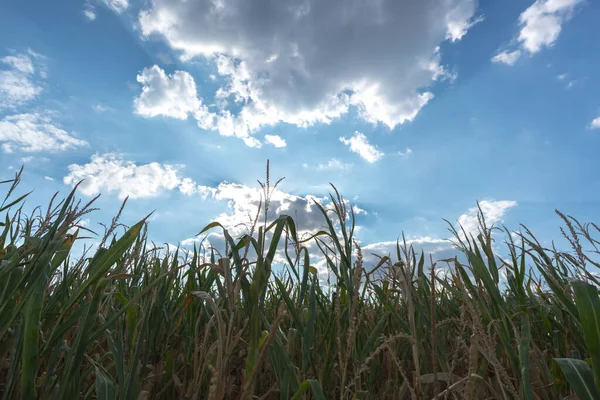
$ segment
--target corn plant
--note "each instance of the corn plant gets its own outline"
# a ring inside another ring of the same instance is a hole
[[[401,237],[393,254],[380,254],[375,265],[368,264],[355,237],[355,221],[351,205],[333,188],[329,201],[316,205],[322,216],[322,229],[300,239],[294,219],[286,214],[268,219],[269,199],[280,181],[271,186],[269,174],[263,184],[263,201],[247,233],[236,238],[217,220],[200,230],[200,236],[217,229],[225,239],[225,248],[214,248],[204,243],[191,249],[164,250],[149,240],[147,217],[127,228],[118,221],[122,208],[105,228],[97,247],[74,253],[74,244],[93,232],[79,224],[83,216],[93,211],[93,201],[84,204],[77,200],[75,188],[62,202],[53,197],[48,206],[26,213],[23,202],[28,194],[19,194],[20,171],[14,178],[0,183],[7,193],[0,207],[0,394],[5,399],[258,399],[533,399],[598,398],[600,375],[600,301],[598,295],[598,227],[557,213],[567,228],[561,231],[571,246],[569,252],[544,247],[525,226],[517,235],[505,228],[488,226],[482,217],[476,233],[450,224],[457,256],[441,261],[419,252]],[[320,258],[333,279],[327,283],[313,261]]]

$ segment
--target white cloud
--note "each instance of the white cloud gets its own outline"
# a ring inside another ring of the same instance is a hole
[[[0,122],[0,143],[2,143],[2,149],[7,153],[11,153],[17,150],[25,152],[40,152],[45,151],[54,152],[83,147],[89,145],[86,141],[79,139],[70,134],[52,122],[48,115],[33,113],[8,116],[3,118]]]
[[[83,13],[88,20],[92,21],[96,19],[96,15],[94,11],[91,9],[85,9]]]
[[[107,112],[111,112],[115,111],[113,107],[102,105],[104,104],[97,103],[99,104],[94,105],[94,110],[100,113]]]
[[[266,134],[264,138],[266,143],[270,144],[278,148],[282,148],[287,146],[287,145],[286,141],[279,136],[277,135],[270,135]]]
[[[249,233],[254,219],[258,216],[258,226],[262,225],[265,220],[263,192],[259,187],[250,187],[241,184],[222,182],[216,187],[198,186],[205,200],[223,202],[227,203],[228,211],[216,215],[213,220],[217,221],[223,225],[234,238],[238,238],[242,235]],[[296,195],[279,190],[275,190],[271,196],[266,221],[270,223],[283,214],[290,216],[294,219],[299,238],[306,239],[319,230],[327,230],[326,222],[322,214],[315,205],[316,200],[327,210],[333,209],[329,199],[306,195]],[[224,237],[219,229],[214,229],[208,235],[186,239],[181,242],[183,246],[197,245],[204,240],[203,245],[221,250],[225,248]],[[326,272],[326,266],[320,261],[322,257],[314,257],[318,253],[314,252],[311,255],[311,264],[318,268],[321,274]],[[287,263],[283,251],[285,242],[281,241],[274,259],[279,263]],[[368,213],[357,206],[353,206],[355,215]],[[314,241],[309,241],[302,244],[310,249],[315,247]],[[295,253],[290,242],[290,255]],[[355,232],[359,231],[361,227],[357,226]],[[249,250],[251,258],[253,252]],[[335,227],[339,226],[334,222]],[[263,202],[261,208],[261,198]]]
[[[258,216],[258,224],[262,225],[265,219],[263,190],[259,187],[251,187],[237,183],[223,182],[216,187],[196,186],[196,191],[206,201],[214,201],[226,203],[228,210],[215,216],[213,220],[222,224],[234,238],[249,233],[254,219]],[[283,214],[290,216],[294,219],[298,234],[301,239],[307,238],[309,234],[326,228],[326,222],[314,202],[319,201],[327,209],[332,206],[327,199],[308,195],[304,196],[296,195],[275,189],[270,198],[267,220],[269,224]],[[210,244],[221,250],[224,246],[224,238],[220,230],[214,230],[208,237]],[[204,238],[190,238],[182,241],[182,245],[189,246],[199,242]],[[363,209],[356,208],[356,213],[367,213]],[[314,243],[307,243],[305,245],[311,247]],[[282,242],[280,247],[284,248]]]
[[[2,149],[5,153],[11,153],[15,151],[30,152],[55,152],[87,146],[87,142],[67,132],[52,120],[53,112],[45,110],[4,116],[0,121],[0,142]],[[12,110],[24,105],[38,97],[43,90],[39,82],[47,77],[47,73],[44,61],[45,57],[28,48],[25,52],[10,55],[0,58],[0,64],[9,67],[0,71],[0,110],[5,109]]]
[[[430,265],[429,255],[431,255],[434,262],[456,256],[457,254],[450,240],[444,239],[434,238],[426,236],[411,238],[406,240],[406,245],[413,248],[418,258],[421,252],[424,252],[426,266]],[[394,263],[397,258],[397,241],[384,241],[365,245],[361,247],[364,265],[368,268],[379,263],[380,257],[391,256]],[[400,238],[400,245],[402,249],[403,243]]]
[[[48,176],[44,176],[44,179],[48,181],[54,181],[54,180],[53,178]]]
[[[96,154],[92,156],[90,162],[82,165],[74,164],[69,165],[69,174],[62,179],[64,183],[73,186],[84,179],[79,188],[80,192],[88,197],[101,193],[115,194],[122,200],[129,195],[130,199],[156,197],[167,191],[178,189],[181,193],[189,195],[197,192],[196,185],[191,179],[180,176],[179,172],[180,166],[154,162],[146,164],[138,165],[134,162],[125,160],[119,155],[111,153],[105,154]]]
[[[405,150],[401,150],[396,153],[401,157],[406,157],[410,156],[413,152],[413,150],[412,149],[407,147]]]
[[[600,129],[600,117],[596,117],[598,118],[593,119],[589,125],[589,129]]]
[[[106,5],[110,8],[117,13],[121,13],[127,9],[129,5],[128,0],[103,0]]]
[[[319,163],[317,167],[318,170],[346,170],[351,168],[352,164],[348,163],[344,163],[338,159],[334,158],[332,158],[325,164]]]
[[[256,216],[263,192],[258,186],[256,188],[234,183],[223,182],[215,188],[204,188],[204,191],[210,193],[209,197],[221,201],[227,201],[230,209],[229,213],[219,215],[215,219],[223,224],[234,234],[238,235],[247,231],[247,226],[242,225]],[[323,217],[316,207],[313,200],[319,198],[312,196],[300,196],[284,192],[276,189],[271,196],[267,221],[272,221],[282,214],[290,215],[295,219],[299,231],[310,231],[324,227]],[[260,220],[264,220],[264,215],[261,211]]]
[[[579,82],[578,81],[577,79],[570,79],[570,74],[568,73],[565,73],[557,75],[557,79],[560,81],[565,82],[565,89],[570,89]]]
[[[327,123],[347,113],[351,107],[356,107],[363,118],[374,123],[382,123],[391,128],[415,118],[419,111],[434,95],[427,90],[435,80],[450,76],[440,62],[439,44],[445,40],[458,41],[479,18],[475,18],[476,0],[461,0],[401,2],[395,0],[332,2],[298,2],[293,0],[255,3],[251,8],[246,1],[234,0],[226,2],[206,0],[194,1],[156,0],[139,15],[139,25],[144,38],[161,37],[185,60],[203,56],[216,64],[219,76],[226,82],[217,93],[218,114],[199,119],[201,128],[217,130],[224,135],[244,138],[261,128],[281,122],[304,126],[320,123]]]
[[[407,239],[406,244],[414,249],[418,258],[421,251],[425,254],[426,266],[430,265],[429,255],[431,254],[434,262],[444,259],[452,258],[456,256],[461,257],[460,253],[454,249],[452,242],[447,239],[436,238],[427,236],[422,236],[414,238]],[[393,260],[396,260],[397,246],[397,241],[385,241],[366,245],[362,247],[365,263],[368,266],[375,265],[380,259],[372,254],[374,254],[381,257],[391,255]],[[481,201],[479,204],[488,227],[500,222],[508,210],[518,204],[514,201]],[[459,216],[458,222],[464,229],[469,234],[477,235],[479,224],[477,217],[478,208],[476,207],[470,209],[465,213]],[[402,240],[399,245],[403,245]],[[459,229],[461,237],[463,236]]]
[[[492,62],[497,63],[502,63],[506,64],[510,66],[514,65],[517,62],[521,55],[521,51],[520,50],[517,50],[513,51],[503,51],[496,55],[492,58]]]
[[[163,116],[180,119],[185,119],[191,114],[198,112],[201,108],[201,102],[197,95],[196,85],[193,78],[189,73],[182,71],[177,71],[168,76],[160,67],[156,66],[149,68],[145,68],[137,77],[137,81],[143,85],[142,92],[138,97],[134,99],[134,112],[140,115],[147,117]]]
[[[509,209],[517,206],[517,202],[505,200],[501,201],[491,201],[485,200],[479,202],[479,206],[484,217],[487,226],[489,227],[499,222],[501,222],[503,217]],[[475,236],[478,234],[479,226],[478,216],[477,215],[479,211],[477,207],[472,207],[468,212],[463,214],[458,218],[458,222],[467,233]]]
[[[527,9],[520,15],[519,20],[521,28],[518,38],[525,50],[532,54],[536,53],[544,47],[551,47],[557,39],[562,29],[562,25],[571,15],[576,5],[583,0],[537,0],[534,4]]]
[[[90,21],[94,21],[95,20],[97,16],[95,11],[95,7],[88,3],[86,3],[83,13],[86,18]]]
[[[0,109],[6,108],[10,109],[14,108],[34,99],[42,92],[42,88],[35,80],[35,72],[38,71],[34,62],[38,58],[43,57],[30,50],[26,53],[11,55],[0,58],[0,63],[5,65],[9,68],[0,70]],[[43,69],[39,69],[40,75],[44,72]]]
[[[473,17],[472,5],[468,2],[458,3],[458,4],[454,11],[449,14],[447,18],[448,22],[448,30],[446,38],[454,42],[460,40],[467,32],[470,28],[484,20],[484,16]]]
[[[261,148],[262,146],[261,142],[257,139],[253,137],[247,136],[246,137],[242,137],[242,139],[247,146],[255,148]]]
[[[6,56],[1,59],[3,63],[12,67],[16,70],[22,73],[29,75],[34,73],[35,69],[32,61],[29,55],[23,54],[19,54],[12,56]]]
[[[346,145],[348,145],[351,151],[358,154],[363,159],[370,163],[374,163],[384,156],[384,153],[380,151],[374,146],[369,143],[367,137],[363,133],[356,131],[353,136],[348,139],[345,137],[340,137],[339,140]]]
[[[570,19],[576,6],[584,0],[536,0],[533,4],[524,11],[519,17],[520,30],[518,35],[516,41],[520,49],[531,55],[537,53],[545,47],[551,47],[559,37],[563,24]],[[504,51],[492,58],[492,62],[500,62],[510,65],[514,65],[522,53],[519,49],[510,52]]]

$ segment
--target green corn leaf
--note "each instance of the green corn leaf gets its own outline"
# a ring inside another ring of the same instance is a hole
[[[360,364],[364,361],[374,349],[375,344],[384,328],[388,320],[390,313],[386,312],[380,319],[377,324],[371,332],[361,352]]]
[[[28,195],[32,193],[32,191],[21,196],[8,204],[4,205],[1,207],[0,208],[0,212],[2,212],[25,199]]]
[[[591,355],[595,383],[597,387],[600,387],[600,300],[597,288],[583,281],[578,281],[573,283],[577,306],[581,323],[584,331],[585,342]]]
[[[494,304],[501,309],[505,308],[504,307],[504,300],[500,294],[498,286],[494,280],[485,264],[480,257],[479,257],[473,252],[469,250],[466,250],[466,253],[471,264],[473,268],[473,273],[482,280],[483,283],[489,294],[494,298]]]
[[[524,400],[531,400],[533,397],[529,367],[529,356],[531,336],[531,329],[529,316],[525,314],[521,319],[522,324],[521,329],[521,336],[519,346],[519,355],[521,370],[521,385],[522,395]]]
[[[302,394],[303,394],[311,388],[313,395],[316,400],[326,400],[320,383],[316,380],[307,380],[302,383],[297,391],[294,395],[291,400],[296,400],[300,398]]]
[[[302,330],[304,325],[301,319],[295,304],[293,302],[289,296],[289,294],[286,289],[284,285],[278,277],[274,277],[277,286],[288,308],[297,327]]]
[[[141,322],[138,336],[130,362],[130,370],[126,379],[126,383],[121,394],[121,398],[132,398],[135,392],[134,389],[136,381],[139,377],[138,364],[139,364],[142,350],[145,347],[146,339],[148,332],[148,323],[150,310],[152,306],[152,302],[149,302],[144,314]]]
[[[139,234],[145,222],[145,219],[130,227],[128,231],[97,258],[92,261],[89,267],[91,272],[91,276],[80,289],[77,294],[73,296],[66,308],[70,308],[75,302],[79,301],[80,298],[89,287],[97,282],[109,269],[131,246],[135,241]]]
[[[96,376],[95,387],[96,395],[98,400],[112,400],[116,399],[116,387],[115,383],[113,379],[106,371],[101,365],[95,364],[95,372]]]
[[[308,319],[306,322],[303,338],[302,366],[305,373],[307,369],[312,360],[311,357],[313,344],[314,334],[316,315],[316,297],[315,288],[317,284],[315,277],[310,289],[309,300],[308,315]]]
[[[600,390],[595,386],[592,371],[588,364],[581,360],[566,358],[555,358],[554,360],[558,365],[564,374],[571,387],[579,398],[579,400],[596,400],[600,399]]]

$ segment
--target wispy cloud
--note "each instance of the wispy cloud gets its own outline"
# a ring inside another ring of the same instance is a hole
[[[97,16],[95,11],[95,7],[91,4],[86,2],[84,6],[83,14],[89,21],[93,21],[95,20]]]
[[[94,110],[100,113],[108,112],[112,112],[116,110],[115,109],[109,106],[106,106],[102,104],[98,103],[99,104],[94,105]]]
[[[125,11],[129,7],[129,3],[128,0],[103,0],[104,3],[111,9],[115,12],[117,13],[121,13]]]
[[[413,150],[412,149],[407,147],[403,150],[400,150],[396,153],[401,157],[406,157],[410,156],[413,152]]]
[[[318,170],[341,170],[339,171],[351,169],[352,165],[351,163],[345,163],[336,158],[332,158],[326,163],[319,163],[317,167]]]
[[[492,58],[492,62],[497,63],[502,63],[506,64],[510,66],[514,65],[517,62],[521,55],[521,51],[519,50],[508,52],[510,51],[503,51],[496,55]]]

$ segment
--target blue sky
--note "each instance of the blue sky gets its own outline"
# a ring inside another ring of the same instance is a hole
[[[424,248],[435,251],[445,248],[439,241],[449,235],[442,217],[473,227],[475,202],[480,200],[490,221],[514,228],[525,223],[547,243],[560,236],[555,208],[584,220],[597,222],[600,197],[599,159],[600,139],[600,3],[589,0],[548,0],[509,2],[464,0],[401,2],[392,0],[323,2],[292,0],[277,2],[153,0],[52,1],[10,0],[0,3],[0,169],[4,179],[25,163],[23,189],[35,189],[27,204],[45,204],[55,191],[66,194],[74,183],[85,178],[79,194],[84,198],[103,193],[89,224],[109,220],[125,196],[131,197],[123,219],[130,224],[154,210],[150,236],[159,242],[188,243],[203,226],[217,217],[239,234],[237,222],[255,209],[267,158],[274,177],[285,177],[274,200],[273,211],[297,215],[302,229],[311,230],[324,224],[311,205],[312,198],[325,198],[331,181],[357,207],[360,242],[369,249],[386,253],[401,231]]]

